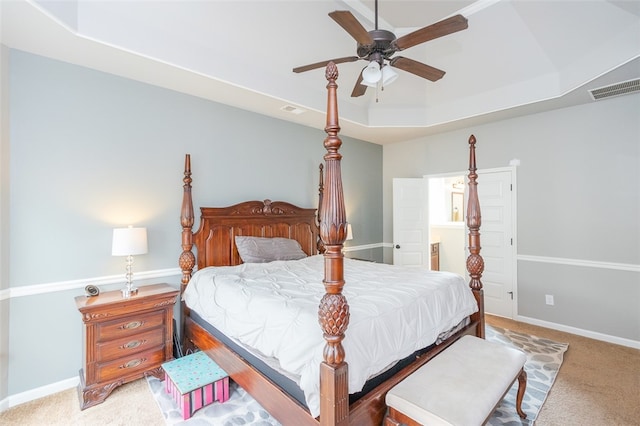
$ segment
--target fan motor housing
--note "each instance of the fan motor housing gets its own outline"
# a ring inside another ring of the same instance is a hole
[[[396,38],[392,32],[380,29],[379,29],[369,31],[369,34],[373,40],[373,44],[367,45],[358,44],[357,53],[360,58],[368,58],[373,53],[381,53],[387,60],[396,50],[391,48],[391,44]]]

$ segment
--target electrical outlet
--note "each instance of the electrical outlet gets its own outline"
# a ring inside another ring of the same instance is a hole
[[[554,296],[552,295],[545,295],[546,304],[549,305],[554,305]]]

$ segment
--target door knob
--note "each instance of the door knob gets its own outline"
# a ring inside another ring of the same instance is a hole
[[[395,247],[396,249],[400,249],[400,245],[396,245]]]

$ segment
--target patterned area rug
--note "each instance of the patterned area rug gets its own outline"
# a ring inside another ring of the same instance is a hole
[[[486,326],[486,340],[500,342],[523,350],[528,355],[525,367],[528,376],[527,387],[522,406],[527,416],[527,420],[521,420],[515,411],[515,401],[517,389],[517,380],[487,423],[492,426],[505,425],[532,425],[554,382],[568,344],[561,343],[496,327]],[[165,390],[164,383],[153,377],[148,377],[148,384],[166,420],[167,425],[179,425],[183,424],[194,425],[233,426],[244,425],[261,426],[281,425],[240,387],[230,381],[230,399],[223,404],[216,402],[195,412],[191,419],[183,421],[177,406]]]
[[[527,386],[522,405],[523,411],[528,415],[524,421],[516,414],[515,403],[518,383],[517,380],[492,415],[488,423],[492,426],[505,425],[533,425],[536,418],[554,382],[563,360],[563,356],[568,348],[568,344],[555,342],[551,340],[516,332],[498,327],[493,327],[486,325],[486,340],[495,341],[518,348],[527,354],[525,369],[527,376]]]

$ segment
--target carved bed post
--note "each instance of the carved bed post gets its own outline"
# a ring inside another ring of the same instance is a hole
[[[321,216],[323,199],[324,187],[324,166],[321,162],[319,165],[318,198],[317,221],[318,229],[322,220],[322,214]],[[319,254],[324,254],[325,250],[324,244],[322,239],[320,235],[317,244],[317,250]]]
[[[323,200],[324,186],[324,179],[323,172],[324,166],[321,162],[319,165],[319,172],[318,195],[318,209],[317,216],[318,224],[320,224],[321,220],[322,204]]]
[[[334,62],[330,62],[327,66],[325,75],[328,82],[327,114],[325,131],[328,136],[323,142],[327,152],[324,157],[326,168],[326,181],[323,192],[320,226],[320,236],[325,245],[324,262],[324,284],[326,292],[320,303],[318,315],[326,344],[323,355],[324,361],[320,367],[320,425],[347,425],[349,415],[348,380],[348,367],[345,361],[345,354],[342,342],[349,320],[349,306],[342,292],[344,284],[344,260],[342,250],[346,236],[347,226],[340,166],[342,155],[338,152],[342,142],[338,136],[339,129],[337,103],[337,87],[338,69]]]
[[[185,159],[183,186],[183,197],[180,220],[182,229],[182,243],[181,245],[183,250],[179,258],[179,265],[182,271],[181,288],[180,294],[182,295],[191,277],[195,263],[195,257],[192,251],[193,243],[193,236],[192,229],[194,222],[194,213],[191,189],[191,175],[190,154],[186,154]],[[188,313],[186,305],[182,302],[181,307],[182,311],[181,318],[183,319]],[[182,327],[183,323],[178,326]]]
[[[484,269],[484,263],[483,259],[480,255],[481,246],[479,229],[481,225],[481,214],[479,200],[477,190],[477,181],[475,149],[476,139],[472,134],[469,139],[470,150],[469,159],[469,179],[468,186],[469,190],[467,212],[467,225],[469,229],[469,250],[470,254],[467,259],[466,265],[470,276],[470,281],[469,285],[472,290],[478,304],[478,312],[472,315],[472,320],[478,320],[478,325],[476,331],[477,337],[485,338],[485,328],[484,307],[483,286],[481,279],[482,273]]]

